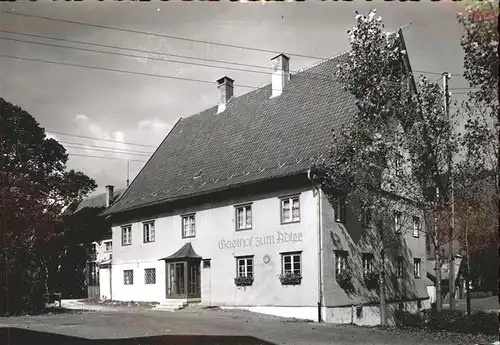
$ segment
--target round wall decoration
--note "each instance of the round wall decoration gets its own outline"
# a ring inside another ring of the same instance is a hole
[[[264,255],[263,260],[264,263],[267,264],[269,263],[271,259],[269,255],[265,254],[267,255]]]

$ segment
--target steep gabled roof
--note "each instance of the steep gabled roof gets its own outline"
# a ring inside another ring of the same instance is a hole
[[[102,214],[111,214],[188,197],[215,192],[246,184],[305,172],[319,155],[325,153],[330,143],[332,130],[339,129],[341,124],[351,119],[356,110],[355,99],[342,86],[335,76],[336,66],[349,55],[344,53],[307,69],[293,74],[283,93],[279,97],[270,98],[272,89],[269,85],[231,99],[225,111],[217,115],[217,105],[190,117],[179,120],[120,199]]]
[[[106,204],[106,193],[101,193],[84,199],[77,204],[71,208],[68,208],[63,214],[66,215],[74,214],[82,210],[87,208],[92,209],[100,209],[105,208]],[[115,189],[114,194],[113,201],[118,200],[122,195],[125,192],[126,188]]]

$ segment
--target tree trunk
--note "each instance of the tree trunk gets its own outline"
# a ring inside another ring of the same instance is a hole
[[[441,312],[442,308],[442,297],[441,278],[442,280],[441,273],[441,261],[439,251],[439,246],[436,250],[435,266],[436,276],[436,310]]]
[[[387,313],[386,299],[385,288],[386,284],[385,273],[385,248],[384,235],[383,226],[379,225],[380,234],[381,238],[381,247],[380,256],[381,254],[380,262],[381,260],[380,268],[379,291],[380,304],[380,308],[381,326],[388,326]]]

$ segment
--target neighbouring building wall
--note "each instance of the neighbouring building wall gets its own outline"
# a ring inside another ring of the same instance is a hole
[[[166,263],[158,259],[171,255],[189,241],[192,245],[194,251],[205,259],[210,259],[210,268],[201,267],[201,302],[207,305],[268,308],[272,307],[280,313],[282,307],[304,307],[309,308],[307,313],[317,315],[318,287],[318,215],[317,202],[310,184],[304,183],[302,187],[283,189],[278,191],[262,192],[233,197],[226,200],[173,209],[160,215],[153,215],[113,224],[113,259],[112,282],[113,299],[120,300],[149,301],[161,301],[166,299]],[[301,266],[302,280],[300,285],[292,286],[282,286],[279,278],[282,268],[282,252],[301,252]],[[234,281],[237,271],[236,260],[237,256],[253,256],[254,274],[253,286],[243,287],[236,287]],[[300,195],[300,222],[281,224],[281,196]],[[235,231],[235,205],[251,203],[252,211],[252,229]],[[181,215],[195,213],[196,237],[182,239]],[[155,220],[155,241],[151,243],[143,243],[143,222]],[[121,242],[121,226],[130,224],[132,228],[132,244],[123,246]],[[156,268],[156,284],[145,284],[144,268]],[[134,278],[132,285],[124,285],[124,270],[133,270]]]
[[[324,317],[326,321],[347,323],[354,322],[360,324],[380,324],[379,309],[378,286],[371,287],[367,285],[363,276],[363,254],[373,255],[372,262],[375,271],[380,271],[380,256],[381,242],[372,228],[363,227],[355,206],[347,205],[344,215],[343,223],[339,222],[334,210],[336,205],[330,202],[326,196],[322,193],[322,207],[321,211],[322,229],[322,259],[324,302]],[[402,231],[397,245],[386,247],[386,264],[387,298],[389,302],[410,301],[416,306],[418,299],[428,299],[426,288],[430,281],[426,277],[426,267],[425,234],[421,231],[417,237],[413,237],[413,231]],[[336,254],[340,251],[347,255],[347,265],[352,273],[351,286],[341,286],[336,279],[336,271],[337,259]],[[403,257],[405,270],[403,278],[397,278],[395,274],[395,261],[397,257]],[[413,258],[421,259],[420,268],[420,278],[415,278],[413,270]],[[362,318],[356,316],[356,306],[363,306]],[[418,210],[414,210],[415,214],[421,216]],[[374,323],[374,318],[379,320]]]

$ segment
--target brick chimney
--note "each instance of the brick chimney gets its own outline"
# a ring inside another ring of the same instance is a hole
[[[279,55],[271,59],[272,63],[272,96],[270,97],[275,97],[281,95],[286,85],[290,79],[289,62],[289,57],[283,54],[279,54]]]
[[[108,185],[104,188],[106,188],[106,207],[109,207],[112,203],[114,195],[114,186],[110,185]]]
[[[217,79],[219,94],[219,98],[217,114],[222,112],[226,109],[226,105],[227,103],[233,95],[234,92],[233,83],[235,81],[228,77],[223,77],[218,80]]]

